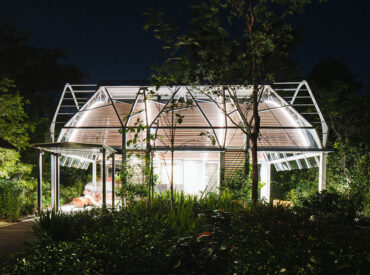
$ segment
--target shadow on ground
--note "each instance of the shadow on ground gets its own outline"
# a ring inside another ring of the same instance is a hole
[[[12,254],[17,253],[21,253],[25,251],[27,247],[26,242],[30,243],[36,240],[36,238],[33,233],[32,226],[35,225],[35,221],[31,219],[6,226],[0,227],[0,274],[2,274],[2,268],[4,263]]]

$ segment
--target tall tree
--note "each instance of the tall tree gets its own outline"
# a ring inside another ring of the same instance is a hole
[[[255,204],[258,198],[257,142],[259,134],[260,122],[258,111],[258,105],[262,90],[260,84],[271,84],[276,78],[283,81],[286,75],[292,75],[292,69],[297,67],[290,61],[288,53],[296,45],[297,37],[292,27],[286,20],[289,15],[302,11],[304,6],[310,3],[310,0],[278,0],[274,1],[262,0],[212,0],[192,6],[193,16],[188,27],[184,30],[177,28],[173,20],[165,20],[163,13],[151,10],[147,13],[151,16],[145,28],[151,28],[155,36],[163,42],[163,52],[166,56],[166,61],[162,66],[157,68],[153,78],[156,85],[189,84],[195,86],[201,84],[210,85],[211,89],[202,92],[216,95],[227,100],[233,99],[233,106],[246,117],[236,124],[247,136],[251,147],[252,173],[252,199]],[[252,97],[244,98],[239,105],[240,99],[236,94],[234,99],[230,92],[226,97],[225,88],[232,92],[234,85],[239,85],[247,88],[252,87]],[[216,85],[221,86],[219,90],[214,89]],[[225,108],[223,112],[227,114],[229,110]]]
[[[324,115],[330,127],[329,141],[332,145],[337,140],[342,141],[348,137],[354,144],[359,143],[368,143],[370,116],[370,112],[368,107],[369,103],[369,95],[363,93],[361,84],[355,80],[355,76],[350,71],[348,67],[342,61],[335,59],[323,59],[320,63],[314,66],[311,74],[308,79],[313,89],[315,90],[317,99],[324,112]]]
[[[29,132],[32,131],[33,127],[31,124],[26,121],[28,117],[24,110],[24,100],[19,94],[15,87],[14,82],[8,79],[0,80],[0,145],[5,142],[11,145],[15,148],[22,149],[28,145],[29,137]]]
[[[315,90],[317,99],[328,123],[330,132],[329,139],[329,145],[335,149],[334,153],[329,155],[328,174],[331,176],[328,178],[329,184],[336,186],[340,189],[340,186],[347,188],[367,190],[369,193],[370,181],[368,169],[370,156],[369,150],[370,118],[369,106],[370,102],[369,94],[364,93],[361,84],[356,81],[354,75],[350,73],[349,68],[342,61],[334,59],[324,59],[319,64],[315,65],[309,79],[311,87]]]
[[[84,74],[76,66],[68,64],[62,64],[60,61],[66,58],[66,51],[59,49],[48,49],[38,48],[30,45],[29,40],[29,34],[20,32],[13,26],[7,24],[0,24],[0,79],[6,78],[13,79],[23,97],[30,100],[30,103],[27,107],[29,113],[42,115],[51,113],[54,109],[57,100],[57,96],[61,91],[66,82],[74,83],[82,81]]]

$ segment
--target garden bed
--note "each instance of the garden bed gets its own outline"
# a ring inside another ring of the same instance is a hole
[[[264,204],[256,206],[245,205],[234,200],[226,194],[210,196],[204,199],[177,194],[175,205],[171,206],[169,197],[161,196],[152,200],[149,205],[147,201],[136,202],[121,210],[95,209],[70,215],[52,212],[44,213],[40,218],[36,234],[41,242],[34,245],[27,256],[16,259],[8,263],[6,269],[11,274],[38,273],[57,274],[76,273],[131,274],[264,274],[284,273],[297,274],[317,273],[324,274],[369,274],[368,266],[370,233],[369,228],[358,228],[356,222],[358,207],[351,199],[327,194],[322,194],[303,202],[301,206],[289,208]]]

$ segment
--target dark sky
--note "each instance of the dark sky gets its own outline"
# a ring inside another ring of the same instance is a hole
[[[61,48],[67,50],[69,54],[66,61],[75,64],[88,74],[86,82],[94,83],[101,80],[138,80],[147,79],[150,74],[150,69],[153,64],[160,62],[160,44],[148,33],[143,30],[143,25],[146,19],[142,14],[151,4],[181,20],[185,20],[188,6],[198,1],[190,0],[160,0],[154,1],[144,0],[118,1],[106,0],[102,1],[82,0],[67,1],[47,0],[0,0],[0,20],[13,24],[21,30],[29,31],[31,35],[31,44],[38,47],[51,48]],[[315,4],[308,8],[304,15],[295,16],[292,20],[294,26],[299,28],[302,33],[303,39],[302,43],[292,55],[294,59],[300,63],[305,77],[309,74],[314,64],[327,57],[341,59],[349,66],[352,73],[358,76],[358,80],[369,85],[370,68],[370,26],[369,22],[370,8],[370,1],[364,0],[332,0],[324,4]]]

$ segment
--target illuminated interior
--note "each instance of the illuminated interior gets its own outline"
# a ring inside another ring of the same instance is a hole
[[[88,86],[67,84],[63,93],[51,126],[52,141],[71,143],[103,144],[123,153],[149,150],[154,151],[153,163],[154,173],[157,178],[156,191],[161,192],[169,190],[172,163],[170,151],[174,150],[173,169],[174,189],[190,194],[202,194],[216,191],[220,183],[220,166],[224,165],[228,175],[238,172],[239,166],[235,164],[243,160],[247,146],[247,137],[240,128],[243,118],[252,119],[247,105],[240,104],[242,111],[236,109],[232,100],[225,102],[224,109],[220,108],[219,101],[202,92],[216,87],[200,86],[196,87],[186,86],[161,87],[133,86],[101,86],[92,88]],[[319,157],[326,144],[327,134],[327,127],[310,89],[306,82],[300,82],[297,88],[283,88],[290,84],[283,86],[263,86],[258,109],[261,121],[260,134],[258,140],[258,164],[271,164],[278,171],[316,167],[320,164]],[[87,169],[91,162],[101,163],[100,154],[87,154],[77,156],[62,154],[61,165]],[[233,86],[228,88],[236,92],[236,98],[241,101],[251,97],[252,87]],[[119,168],[122,157],[117,153],[116,159]],[[129,159],[134,166],[141,160]],[[319,124],[310,120],[314,117],[319,118]],[[221,155],[227,156],[221,165]],[[292,91],[291,96],[286,96],[287,91]],[[72,100],[76,107],[69,107]],[[322,130],[322,139],[317,133]],[[152,137],[149,144],[147,141],[148,136]],[[58,122],[66,117],[68,121]],[[310,100],[308,104],[301,100]],[[138,131],[139,126],[144,128]]]

